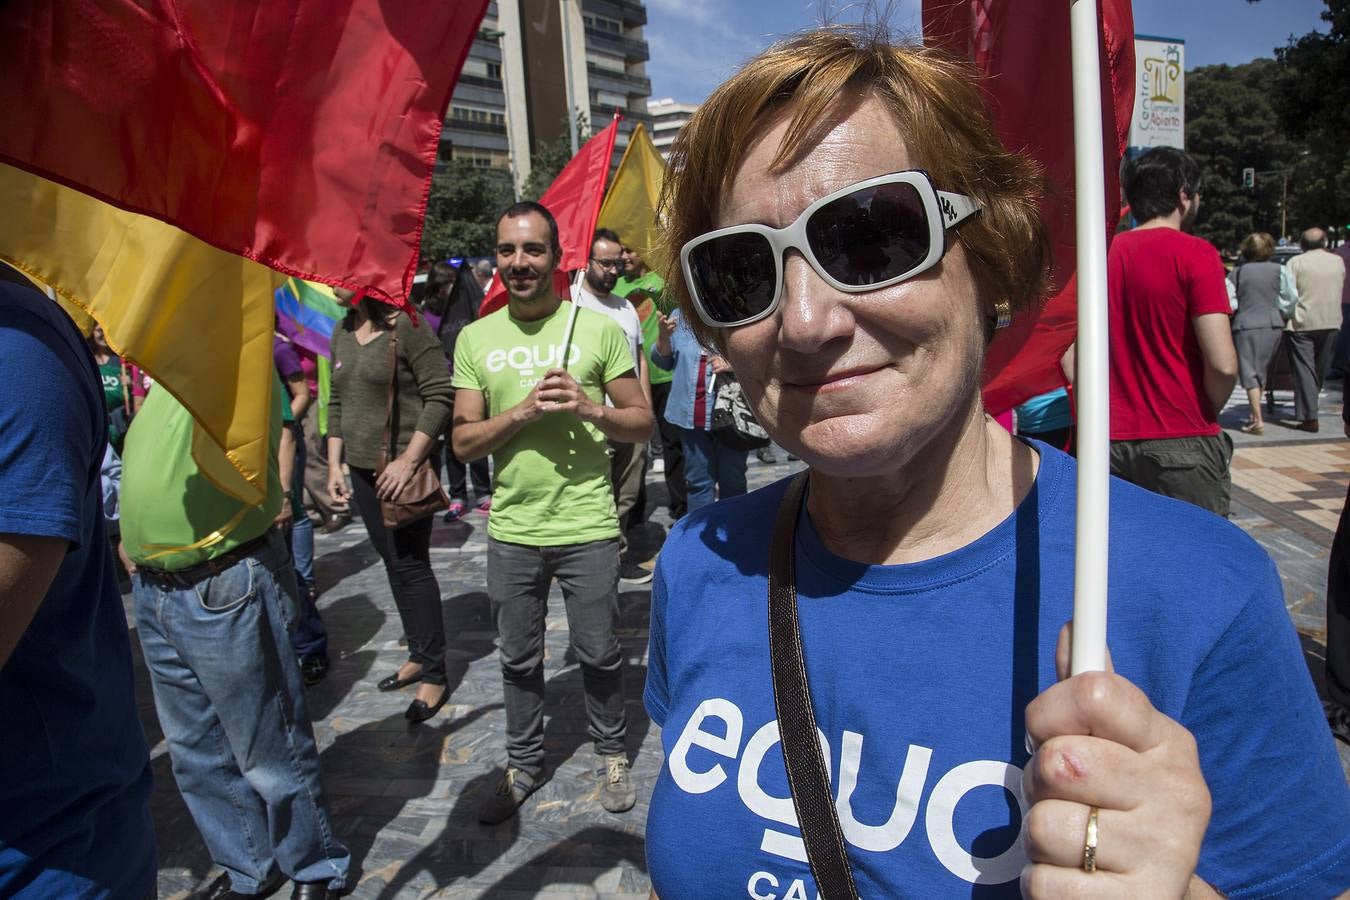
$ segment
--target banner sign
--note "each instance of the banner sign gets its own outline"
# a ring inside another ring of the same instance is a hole
[[[1167,146],[1183,149],[1185,140],[1184,40],[1135,35],[1135,56],[1136,64],[1134,113],[1131,125],[1129,143],[1131,149]]]

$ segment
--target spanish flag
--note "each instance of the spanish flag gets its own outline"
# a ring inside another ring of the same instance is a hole
[[[190,410],[224,464],[206,473],[245,501],[264,498],[275,290],[288,275],[359,290],[404,305],[416,264],[424,211],[445,108],[487,5],[486,0],[327,0],[12,0],[0,5],[0,108],[6,112],[0,150],[0,258],[55,290],[63,301],[98,320],[114,350],[138,363]]]

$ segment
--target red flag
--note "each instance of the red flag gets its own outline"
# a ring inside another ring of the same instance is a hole
[[[404,302],[416,265],[425,205],[444,115],[456,79],[487,7],[487,0],[406,0],[393,4],[380,0],[61,0],[14,0],[0,6],[0,109],[17,110],[0,130],[0,160],[122,208],[162,220],[222,249],[305,279],[368,289],[375,296]]]
[[[593,136],[566,165],[538,201],[552,213],[557,223],[563,251],[554,279],[555,289],[560,297],[570,297],[570,287],[565,272],[586,267],[591,241],[603,199],[620,117],[616,115],[609,126]],[[506,305],[509,300],[499,272],[494,277],[480,306],[480,316],[486,315]]]
[[[1074,154],[1070,40],[1070,3],[1055,0],[923,0],[924,42],[970,58],[988,79],[984,87],[1003,144],[1040,162],[1053,192],[1041,206],[1052,238],[1055,265],[1054,283],[1061,288],[1039,311],[1020,316],[992,342],[986,362],[984,399],[987,410],[995,414],[1064,384],[1057,362],[1076,337]],[[1100,0],[1103,119],[1108,220],[1102,223],[1109,240],[1115,229],[1119,207],[1118,165],[1127,143],[1133,104],[1134,55],[1132,10],[1129,0]]]

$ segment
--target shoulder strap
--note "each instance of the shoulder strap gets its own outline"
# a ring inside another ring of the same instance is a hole
[[[846,854],[844,839],[830,790],[828,770],[817,735],[818,731],[809,692],[798,618],[794,563],[795,530],[809,476],[805,470],[793,479],[779,507],[771,545],[768,586],[768,613],[770,656],[776,710],[784,760],[793,803],[802,832],[807,858],[821,896],[824,900],[857,899],[858,895]]]
[[[393,460],[396,455],[392,442],[392,420],[397,394],[397,333],[395,329],[391,329],[389,333],[389,383],[387,394],[386,416],[382,441],[386,456],[386,463]]]

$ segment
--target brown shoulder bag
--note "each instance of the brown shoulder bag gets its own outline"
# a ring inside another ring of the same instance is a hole
[[[416,467],[410,480],[395,498],[380,501],[382,522],[386,528],[395,529],[448,508],[450,501],[428,459],[423,459]],[[376,472],[378,476],[386,468],[388,458],[396,455],[393,443],[393,418],[397,400],[397,332],[391,330],[389,337],[389,365],[390,375],[383,440]]]

